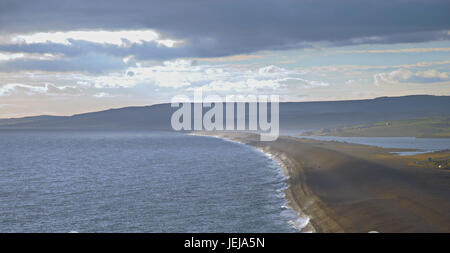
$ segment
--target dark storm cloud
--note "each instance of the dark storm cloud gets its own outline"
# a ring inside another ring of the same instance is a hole
[[[306,41],[345,41],[353,38],[373,36],[388,36],[400,34],[411,34],[444,30],[450,29],[450,1],[425,0],[421,1],[407,0],[363,1],[349,0],[337,1],[333,0],[317,1],[306,0],[300,1],[280,0],[272,1],[262,0],[244,1],[238,0],[216,1],[113,1],[109,0],[91,1],[70,1],[64,0],[28,1],[2,0],[0,4],[0,32],[27,32],[61,30],[96,29],[135,29],[148,28],[155,29],[169,36],[173,36],[194,43],[201,41],[213,55],[216,48],[222,54],[228,55],[245,51],[255,51],[263,49],[276,49],[295,46]],[[427,40],[426,36],[415,40]]]
[[[99,72],[126,68],[129,64],[123,62],[121,58],[132,55],[138,60],[165,60],[184,57],[216,57],[250,53],[262,50],[276,50],[311,47],[318,42],[325,46],[341,46],[361,44],[383,44],[406,42],[417,42],[450,39],[450,1],[430,0],[387,0],[383,1],[329,0],[304,0],[300,1],[280,0],[273,1],[261,0],[244,1],[240,0],[210,1],[165,0],[147,1],[81,0],[77,1],[59,0],[29,1],[0,0],[0,35],[24,33],[77,30],[112,30],[153,29],[159,32],[165,38],[183,40],[183,44],[170,49],[155,42],[144,42],[140,44],[130,44],[126,47],[110,44],[103,44],[71,39],[69,45],[56,43],[8,44],[0,44],[0,51],[65,55],[60,59],[54,60],[16,59],[0,63],[0,71],[33,70],[60,71],[80,71]]]

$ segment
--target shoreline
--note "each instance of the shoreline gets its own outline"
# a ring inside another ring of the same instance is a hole
[[[315,221],[312,220],[310,214],[306,213],[302,208],[302,204],[300,203],[301,199],[295,197],[295,193],[291,190],[293,186],[291,184],[290,179],[293,174],[293,170],[292,163],[286,156],[280,153],[271,151],[266,148],[261,147],[252,145],[236,136],[228,136],[221,133],[214,133],[196,132],[192,132],[188,135],[199,136],[218,138],[227,141],[242,144],[255,149],[267,156],[274,161],[277,162],[283,173],[285,177],[286,189],[284,189],[284,193],[287,203],[287,207],[296,212],[297,216],[297,220],[289,224],[290,225],[300,232],[307,233],[313,233],[318,232],[314,225]],[[304,224],[293,224],[298,221]],[[310,201],[306,201],[307,205],[309,205]]]
[[[331,142],[302,139],[282,135],[276,142],[260,142],[258,135],[250,133],[222,132],[196,132],[188,134],[215,137],[247,145],[259,150],[278,162],[284,173],[287,177],[285,195],[290,208],[297,212],[300,218],[308,218],[308,225],[302,230],[318,232],[362,232],[366,233],[371,231],[386,232],[450,232],[450,215],[450,190],[449,171],[411,165],[413,157],[401,157],[391,154],[392,150],[397,150],[357,144]]]
[[[289,225],[300,232],[305,233],[312,233],[317,232],[313,225],[311,221],[310,216],[303,211],[298,204],[290,191],[291,186],[289,184],[290,173],[286,162],[280,156],[280,155],[249,144],[239,140],[235,138],[226,137],[219,134],[212,134],[196,133],[192,132],[187,134],[189,135],[216,138],[218,138],[223,140],[240,144],[245,145],[258,151],[262,153],[278,164],[282,171],[285,178],[284,181],[286,185],[286,189],[284,189],[284,197],[288,203],[286,207],[297,213],[297,219],[294,221],[289,221]]]

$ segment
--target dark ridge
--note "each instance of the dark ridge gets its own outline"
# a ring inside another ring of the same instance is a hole
[[[450,96],[413,95],[400,97],[381,97],[373,99],[361,100],[315,102],[292,102],[280,103],[280,127],[282,131],[298,131],[325,128],[338,127],[348,125],[392,120],[409,119],[450,115]],[[41,116],[16,119],[0,119],[0,129],[72,129],[119,130],[131,129],[140,130],[172,130],[170,120],[173,112],[179,108],[173,108],[168,104],[157,104],[157,105],[138,107],[130,107],[66,116]],[[204,108],[205,113],[209,108]]]

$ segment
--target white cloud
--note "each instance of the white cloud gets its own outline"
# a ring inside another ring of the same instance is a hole
[[[0,53],[0,61],[10,61],[18,59],[26,59],[45,60],[51,60],[59,58],[59,56],[53,54],[45,53],[47,54],[42,54],[32,53],[34,54],[26,53]]]
[[[413,75],[413,74],[410,70],[404,69],[398,69],[400,70],[395,70],[391,72],[385,73],[379,73],[374,75],[374,81],[375,85],[379,85],[382,83],[395,83],[403,81],[410,79]]]
[[[23,58],[24,56],[24,54],[22,53],[0,53],[0,61],[4,61],[13,60],[19,58]]]
[[[349,85],[355,83],[356,81],[352,79],[350,79],[346,81],[345,84]]]
[[[303,87],[309,87],[307,88],[316,87],[322,87],[329,86],[329,83],[320,81],[309,80],[303,79],[301,80],[307,84],[307,85]]]
[[[27,95],[40,94],[46,94],[50,95],[61,94],[70,94],[72,95],[77,94],[81,91],[77,87],[73,86],[61,86],[59,87],[55,85],[50,83],[46,83],[42,85],[38,86],[31,85],[18,83],[8,83],[0,86],[0,96],[7,96],[11,95],[15,93],[23,93]]]
[[[263,68],[255,68],[250,65],[198,65],[197,61],[189,60],[166,61],[161,65],[146,66],[147,62],[139,63],[123,71],[97,75],[82,73],[72,73],[30,72],[11,74],[6,74],[4,79],[5,85],[0,85],[0,96],[41,94],[42,95],[68,95],[73,94],[80,95],[84,94],[92,98],[107,98],[119,93],[137,94],[134,92],[138,90],[140,95],[151,97],[156,92],[166,97],[178,92],[189,91],[195,88],[201,87],[210,92],[249,93],[281,94],[290,90],[317,88],[328,86],[327,82],[305,78],[298,72],[271,65]],[[111,91],[118,88],[130,90]]]
[[[90,81],[97,88],[124,88],[131,87],[142,84],[148,85],[149,84],[161,87],[172,88],[178,88],[190,86],[191,84],[208,80],[212,78],[219,78],[222,71],[219,69],[194,66],[191,61],[179,60],[175,61],[166,62],[162,65],[146,67],[138,65],[135,67],[130,67],[124,72],[111,74],[97,77],[93,77]]]
[[[403,82],[411,82],[422,83],[437,82],[446,81],[450,80],[448,72],[441,72],[431,69],[430,70],[414,72],[410,70],[406,69],[399,69],[391,72],[383,73],[378,73],[374,75],[374,81],[375,85],[379,85],[384,83],[387,84],[393,84]]]
[[[47,43],[49,42],[67,45],[71,45],[71,40],[79,40],[102,44],[112,44],[118,46],[126,46],[130,44],[141,44],[144,42],[154,42],[167,47],[172,47],[177,43],[183,43],[179,41],[167,39],[161,39],[159,34],[155,31],[151,30],[133,30],[111,31],[101,31],[79,31],[57,32],[42,32],[30,34],[23,34],[15,35],[10,38],[10,42],[15,43],[24,43],[28,44],[41,43]]]
[[[441,72],[434,70],[430,69],[432,70],[428,70],[421,72],[417,73],[417,76],[425,78],[434,78],[438,79],[443,80],[449,79],[449,74],[445,72]]]
[[[261,74],[273,74],[282,73],[286,72],[286,70],[282,68],[272,65],[265,67],[259,69],[258,73]]]
[[[24,91],[30,94],[33,93],[44,93],[47,91],[46,87],[39,87],[22,84],[16,83],[9,83],[2,86],[0,86],[0,96],[4,96],[11,95],[12,93],[17,91],[20,90]]]
[[[221,80],[217,81],[213,81],[210,83],[201,87],[204,91],[216,91],[239,92],[250,92],[258,90],[274,90],[278,89],[281,85],[278,80],[264,80],[247,79],[247,80],[231,82],[233,81],[223,81]]]
[[[94,97],[99,98],[108,98],[115,97],[111,95],[111,94],[103,92],[102,92],[95,94]]]
[[[298,72],[288,70],[272,65],[254,70],[250,68],[234,67],[227,65],[197,65],[195,61],[187,60],[178,60],[174,61],[166,61],[163,65],[144,67],[139,64],[135,67],[128,68],[127,71],[94,78],[91,82],[95,88],[107,88],[130,87],[138,85],[152,85],[160,87],[177,89],[182,88],[191,89],[197,87],[202,87],[206,90],[211,91],[238,91],[275,90],[284,87],[287,83],[301,87],[307,88],[325,86],[330,85],[326,82],[309,80],[302,78]]]

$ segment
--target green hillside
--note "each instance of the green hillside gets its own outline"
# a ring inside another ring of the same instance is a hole
[[[450,117],[430,117],[432,118],[427,118],[407,120],[389,121],[380,122],[347,126],[342,128],[324,129],[316,131],[305,132],[301,135],[330,136],[353,137],[410,137],[435,138],[441,138],[450,137]]]

